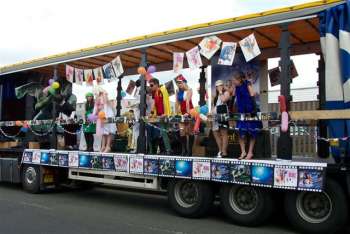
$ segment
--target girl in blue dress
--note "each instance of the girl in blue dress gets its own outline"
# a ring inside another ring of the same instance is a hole
[[[256,114],[255,93],[251,84],[248,80],[246,80],[243,72],[236,72],[233,77],[233,83],[235,86],[234,94],[233,94],[236,98],[237,111],[242,114],[249,114],[253,115]],[[237,127],[239,131],[239,142],[241,151],[241,155],[238,159],[253,159],[253,151],[258,131],[262,128],[262,121],[247,121],[243,120],[241,121],[237,121]],[[250,136],[249,143],[249,149],[247,154],[246,152],[245,139],[248,135]]]

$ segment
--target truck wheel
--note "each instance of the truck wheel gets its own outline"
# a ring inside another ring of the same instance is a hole
[[[29,165],[25,165],[22,170],[22,185],[25,191],[32,193],[39,193],[40,191],[40,180],[41,182],[40,174],[40,170],[38,166]]]
[[[331,179],[327,179],[324,192],[302,192],[286,193],[285,200],[285,206],[286,214],[291,224],[301,231],[307,233],[333,233],[342,228],[346,223],[348,216],[348,205],[346,197],[340,185]]]
[[[213,202],[213,192],[209,184],[203,182],[199,182],[190,180],[173,180],[169,182],[168,193],[168,200],[171,206],[176,212],[182,216],[187,217],[194,218],[204,216],[210,208]]]
[[[271,215],[273,211],[273,204],[272,199],[270,193],[266,190],[259,188],[251,186],[236,185],[232,185],[226,184],[221,187],[220,192],[221,206],[225,214],[235,223],[246,226],[257,226],[261,224],[267,220]]]

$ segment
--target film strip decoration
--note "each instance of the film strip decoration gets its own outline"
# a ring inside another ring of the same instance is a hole
[[[34,150],[25,150],[22,157],[22,163],[27,164],[34,164],[48,166],[70,168],[77,168],[91,170],[102,170],[119,172],[130,174],[149,176],[212,181],[226,183],[292,190],[321,192],[324,187],[326,163],[302,162],[288,162],[269,160],[250,160],[224,159],[193,157],[186,157],[155,155],[130,154],[108,153],[102,153],[79,151],[39,150]]]

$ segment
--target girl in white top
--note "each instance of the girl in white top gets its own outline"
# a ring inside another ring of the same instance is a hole
[[[225,157],[227,157],[228,137],[228,129],[227,131],[228,123],[226,122],[219,122],[216,120],[214,120],[212,129],[219,151],[217,155],[218,158]],[[226,113],[228,113],[227,101],[229,100],[230,96],[229,92],[224,89],[224,82],[221,80],[217,80],[215,84],[216,88],[216,93],[213,100],[212,114],[215,116],[217,114],[224,114],[222,113],[218,113],[218,107],[222,109],[220,111],[224,110],[226,105],[227,110]],[[226,129],[224,126],[222,125],[226,125]]]
[[[111,152],[111,146],[114,134],[117,132],[116,125],[115,123],[104,123],[105,120],[98,118],[97,124],[96,127],[96,134],[102,136],[101,148],[100,151],[103,152]],[[115,101],[111,100],[108,100],[108,95],[106,91],[101,89],[98,92],[95,104],[94,113],[98,115],[103,111],[106,119],[115,117],[114,109],[115,111]]]

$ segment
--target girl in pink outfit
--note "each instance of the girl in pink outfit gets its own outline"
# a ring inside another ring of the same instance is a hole
[[[116,124],[114,123],[105,123],[105,121],[109,119],[107,118],[112,118],[115,116],[114,112],[115,106],[115,102],[113,101],[108,100],[108,96],[106,91],[102,90],[99,90],[97,94],[94,110],[93,114],[98,116],[98,117],[96,125],[96,132],[97,136],[102,136],[101,147],[100,151],[103,152],[111,152],[111,147],[113,139],[113,137],[117,130],[116,128]]]

